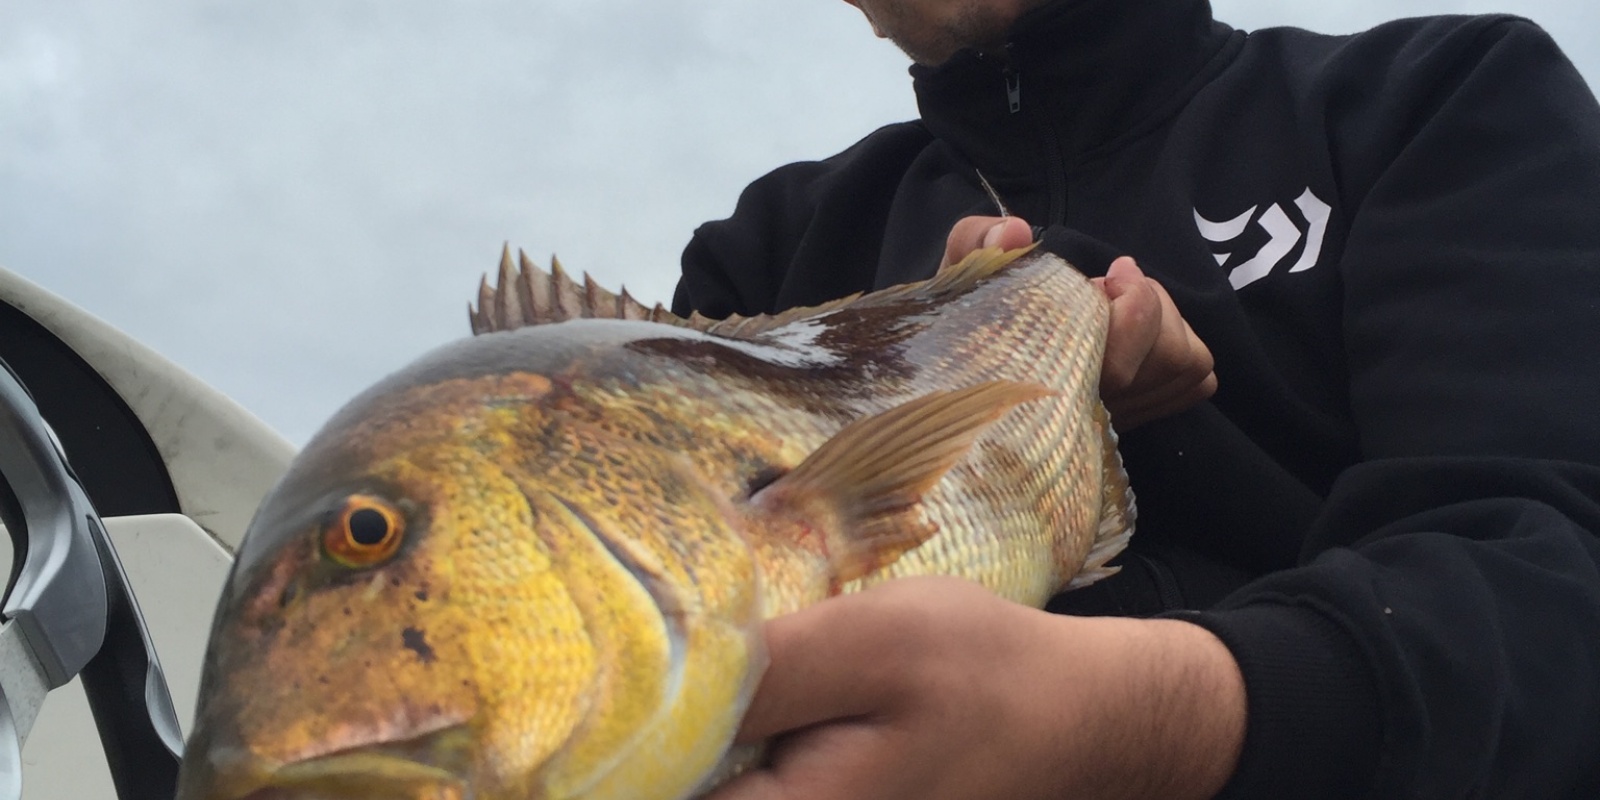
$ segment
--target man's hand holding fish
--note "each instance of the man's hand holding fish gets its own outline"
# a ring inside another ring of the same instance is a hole
[[[1142,274],[1133,258],[1123,256],[1112,261],[1105,276],[1094,279],[1112,302],[1100,384],[1102,398],[1118,430],[1125,432],[1151,420],[1178,412],[1213,395],[1217,384],[1211,352],[1183,319],[1167,291],[1155,280]],[[978,249],[993,247],[1007,250],[1026,247],[1033,243],[1033,229],[1022,218],[975,216],[958,221],[949,234],[941,268],[959,262]]]
[[[1206,630],[1183,621],[1057,616],[998,598],[978,586],[951,578],[907,578],[820,603],[767,624],[771,663],[740,734],[751,741],[782,733],[769,766],[743,775],[710,800],[946,800],[1162,797],[1172,800],[1212,797],[1232,773],[1244,735],[1245,699],[1242,681],[1228,649]]]

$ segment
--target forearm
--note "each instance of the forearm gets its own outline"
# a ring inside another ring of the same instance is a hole
[[[1072,697],[1059,705],[1085,709],[1082,717],[1055,721],[1060,735],[1071,738],[1055,749],[1071,763],[1061,763],[1060,770],[1075,777],[1076,797],[1204,799],[1215,795],[1231,777],[1241,751],[1245,734],[1246,700],[1243,679],[1230,651],[1207,629],[1180,620],[1142,620],[1108,618],[1056,618],[1063,634],[1054,638],[1059,664],[1076,662],[1100,674],[1086,674],[1076,669],[1059,669],[1057,690]],[[1086,650],[1111,655],[1106,658],[1085,658]]]

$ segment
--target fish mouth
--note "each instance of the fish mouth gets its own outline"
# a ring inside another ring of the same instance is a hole
[[[458,725],[404,741],[365,745],[280,765],[238,751],[209,754],[209,770],[197,770],[197,786],[180,786],[179,800],[425,800],[473,800],[471,782],[471,737],[466,725]]]
[[[470,800],[466,777],[460,773],[383,752],[374,752],[370,749],[328,756],[287,766],[273,773],[270,786],[246,796],[246,800],[319,800],[323,798],[346,800],[388,798],[411,800]]]

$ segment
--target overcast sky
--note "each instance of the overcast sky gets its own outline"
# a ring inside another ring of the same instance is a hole
[[[104,318],[224,391],[298,444],[355,392],[432,347],[466,332],[465,305],[506,240],[543,260],[551,251],[612,287],[625,282],[640,298],[667,299],[683,242],[699,222],[728,215],[741,186],[779,163],[830,155],[879,125],[915,114],[903,55],[874,37],[856,11],[839,0],[518,0],[145,0],[0,0],[0,263]],[[1547,26],[1594,85],[1600,85],[1600,4],[1593,0],[1332,0],[1216,0],[1217,17],[1246,29],[1285,24],[1348,33],[1397,16],[1514,11]]]

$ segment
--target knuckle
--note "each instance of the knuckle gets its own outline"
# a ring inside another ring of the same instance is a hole
[[[1213,373],[1212,365],[1198,361],[1190,361],[1184,365],[1179,374],[1180,379],[1189,384],[1200,384],[1207,380]]]
[[[1102,371],[1101,380],[1101,392],[1121,393],[1130,389],[1137,374],[1137,369],[1114,362],[1107,362]]]

